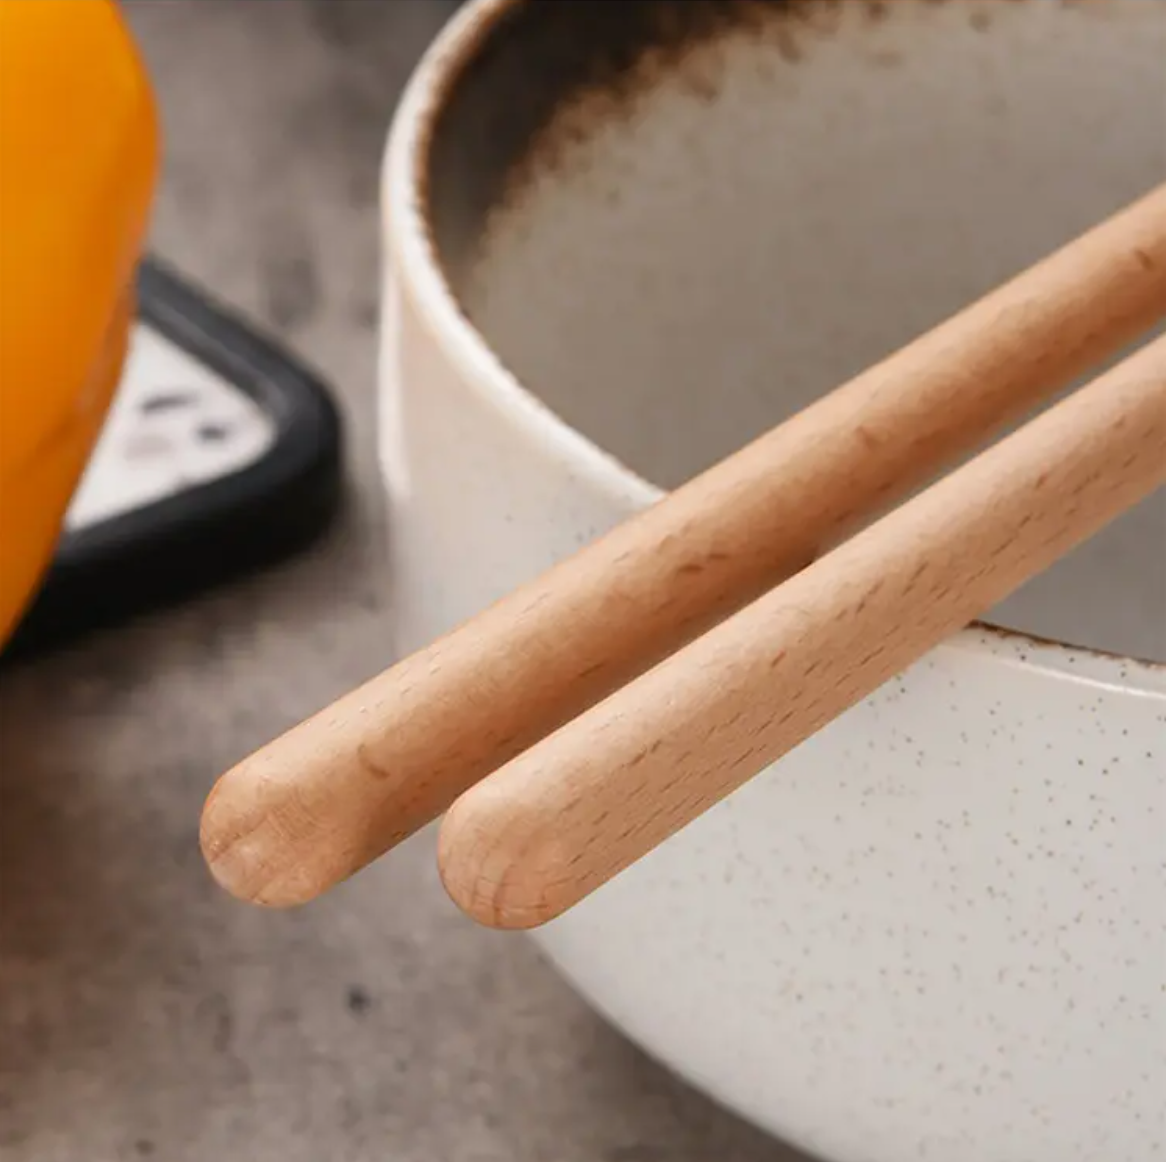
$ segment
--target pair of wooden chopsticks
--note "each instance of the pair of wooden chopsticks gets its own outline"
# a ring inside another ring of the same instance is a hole
[[[531,927],[562,912],[1166,480],[1166,338],[1158,339],[871,525],[861,525],[1150,328],[1166,311],[1166,192],[1164,185],[730,457],[563,563],[273,742],[223,776],[208,799],[202,822],[202,849],[217,880],[239,897],[276,906],[308,901],[447,810],[438,850],[443,879],[456,902],[477,919],[498,927]]]

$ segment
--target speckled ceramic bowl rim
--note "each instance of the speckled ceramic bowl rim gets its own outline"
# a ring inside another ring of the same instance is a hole
[[[438,112],[506,8],[532,0],[471,0],[448,21],[421,59],[403,93],[394,117],[382,163],[381,210],[387,253],[392,259],[396,293],[407,294],[419,317],[469,389],[533,445],[561,459],[590,488],[610,500],[643,508],[661,498],[663,492],[560,418],[519,382],[464,314],[444,270],[431,232],[427,188],[431,138]],[[1073,679],[1102,683],[1132,692],[1166,696],[1166,665],[1047,640],[977,621],[938,647],[993,654],[1001,661]]]

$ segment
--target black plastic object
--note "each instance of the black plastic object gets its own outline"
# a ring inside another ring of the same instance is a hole
[[[328,526],[341,496],[342,433],[338,412],[323,382],[281,349],[156,260],[148,260],[140,269],[138,317],[141,322],[256,402],[275,429],[269,450],[242,468],[104,520],[72,529],[62,536],[50,571],[35,601],[4,649],[4,660],[65,642],[80,634],[188,596],[246,571],[278,560],[306,546]]]

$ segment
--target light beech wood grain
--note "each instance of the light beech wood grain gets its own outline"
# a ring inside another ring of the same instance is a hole
[[[202,850],[217,881],[239,897],[270,905],[301,903],[330,888],[436,817],[484,776],[821,555],[850,533],[1140,334],[1166,309],[1166,187],[1161,187],[728,458],[456,630],[378,676],[240,763],[220,780],[206,802],[201,831]]]
[[[1164,336],[925,491],[486,778],[456,801],[442,824],[438,854],[444,883],[458,905],[485,925],[527,928],[551,919],[622,870],[1101,527],[1166,482],[1166,340]]]

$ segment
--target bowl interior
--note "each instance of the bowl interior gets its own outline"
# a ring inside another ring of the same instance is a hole
[[[1137,0],[906,0],[878,2],[583,0],[551,5],[524,1],[508,5],[465,62],[432,135],[428,157],[428,207],[438,256],[463,311],[514,376],[563,419],[652,483],[670,487],[723,456],[1166,178],[1166,5]],[[993,611],[995,623],[1095,649],[1166,661],[1166,499],[1159,493]]]

